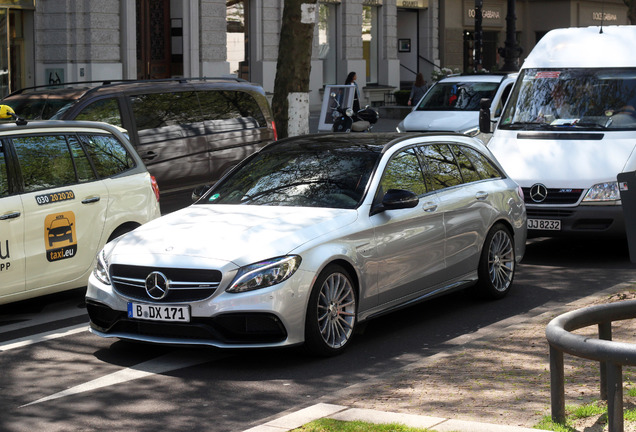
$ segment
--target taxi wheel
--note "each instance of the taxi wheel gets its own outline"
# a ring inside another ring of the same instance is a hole
[[[483,297],[493,299],[498,299],[504,297],[508,292],[511,286],[513,280],[516,266],[514,240],[508,228],[502,224],[498,223],[493,226],[486,237],[480,259],[478,270],[478,274],[479,280],[477,286],[478,293]]]
[[[341,266],[333,264],[326,267],[318,277],[310,295],[306,317],[305,334],[305,348],[312,354],[322,356],[332,356],[340,353],[348,346],[353,334],[356,323],[357,306],[355,288],[348,271]]]

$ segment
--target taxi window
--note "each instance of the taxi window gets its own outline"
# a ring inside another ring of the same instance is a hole
[[[123,145],[114,136],[100,135],[80,135],[80,139],[90,158],[98,174],[102,178],[112,176],[128,170],[134,168],[135,164],[134,160]]]
[[[9,190],[8,177],[4,151],[4,147],[0,142],[0,197],[3,197],[9,195]]]
[[[99,100],[90,104],[77,115],[75,119],[79,120],[100,121],[122,127],[122,123],[121,116],[117,100],[113,98]]]
[[[78,140],[76,136],[68,136],[68,142],[74,162],[79,182],[84,182],[96,180],[95,174],[91,166],[87,156]]]
[[[25,192],[28,192],[72,184],[77,182],[74,167],[65,136],[61,135],[39,135],[35,136],[16,137],[12,139],[18,157],[24,184]]]

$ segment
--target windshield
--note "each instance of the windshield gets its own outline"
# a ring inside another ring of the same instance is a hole
[[[311,148],[303,147],[276,146],[272,149],[267,149],[257,154],[220,182],[198,203],[215,204],[228,204],[321,207],[351,209],[356,208],[363,196],[376,163],[380,156],[379,149],[365,146],[341,145],[318,145]]]
[[[2,103],[10,106],[18,116],[27,120],[41,120],[58,119],[61,113],[67,109],[75,102],[76,98],[70,95],[68,96],[45,95],[40,93],[22,94],[9,97],[2,100]]]
[[[532,130],[540,129],[567,128],[579,130],[619,129],[626,130],[636,130],[636,69],[629,68],[579,69],[529,69],[522,71],[504,112],[499,127],[503,129]]]
[[[448,82],[440,81],[433,86],[426,94],[416,109],[418,111],[479,111],[481,98],[486,98],[493,99],[500,82]]]

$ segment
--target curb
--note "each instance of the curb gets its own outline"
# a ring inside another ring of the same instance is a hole
[[[330,418],[343,421],[362,421],[379,424],[399,423],[411,427],[433,429],[438,432],[541,432],[541,430],[522,427],[466,421],[410,414],[394,413],[367,409],[349,408],[345,406],[320,403],[244,431],[245,432],[282,432],[292,430],[312,421],[322,418]]]

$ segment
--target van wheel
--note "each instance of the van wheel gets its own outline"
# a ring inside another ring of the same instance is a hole
[[[486,298],[497,299],[504,297],[508,292],[511,286],[513,280],[516,267],[514,240],[508,228],[502,224],[499,223],[494,225],[488,233],[482,249],[478,270],[478,282],[476,287],[479,295]]]
[[[357,309],[355,288],[348,271],[339,265],[333,264],[326,267],[320,274],[315,283],[310,296],[306,315],[305,334],[305,348],[312,354],[322,356],[331,356],[341,353],[349,344],[355,328]]]

